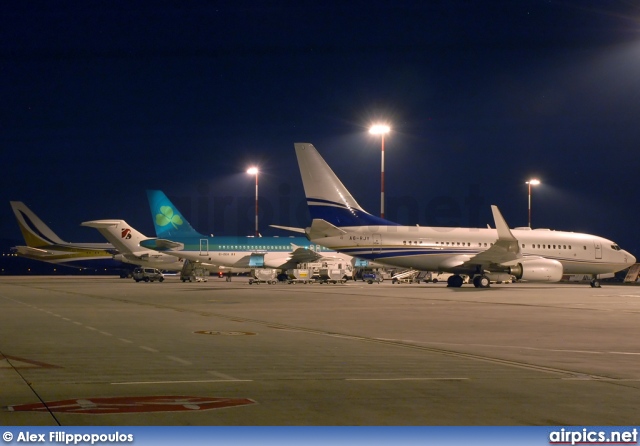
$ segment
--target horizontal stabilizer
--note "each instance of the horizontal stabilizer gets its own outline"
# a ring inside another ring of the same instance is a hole
[[[311,227],[306,230],[308,236],[310,240],[313,240],[321,238],[330,237],[340,236],[346,234],[346,231],[343,230],[322,219],[313,219]]]
[[[140,245],[147,248],[159,251],[180,251],[184,249],[184,244],[165,239],[148,239],[140,242]]]
[[[288,231],[292,232],[305,234],[305,229],[301,228],[284,226],[276,225],[268,225],[271,227]]]
[[[27,246],[16,246],[15,249],[19,253],[23,255],[37,257],[42,257],[55,255],[60,253],[58,253],[38,248],[31,247]]]
[[[91,221],[86,221],[81,223],[81,226],[83,226],[95,228],[107,228],[115,226],[117,226],[123,220],[95,220]]]

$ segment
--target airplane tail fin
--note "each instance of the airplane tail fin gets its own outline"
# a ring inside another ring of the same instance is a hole
[[[147,193],[152,215],[157,237],[162,238],[170,239],[175,236],[188,237],[202,237],[202,235],[193,229],[193,228],[175,206],[163,192],[158,190],[148,190]]]
[[[140,250],[140,242],[149,238],[129,225],[123,220],[95,220],[81,223],[81,226],[93,227],[97,229],[119,252],[124,254],[128,253],[130,254]]]
[[[41,247],[51,245],[63,245],[68,243],[58,237],[42,220],[21,201],[9,201],[15,215],[27,246],[32,247]]]
[[[325,221],[337,227],[346,226],[389,226],[398,224],[370,214],[365,211],[356,201],[321,156],[313,145],[308,143],[296,143],[294,144],[311,218]]]

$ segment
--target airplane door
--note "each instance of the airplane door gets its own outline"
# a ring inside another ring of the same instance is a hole
[[[380,254],[381,252],[381,234],[373,234],[373,246],[372,253],[375,254]]]
[[[602,259],[602,246],[600,241],[594,241],[595,251],[595,259]]]
[[[208,239],[200,239],[200,254],[201,256],[205,256],[208,255]]]

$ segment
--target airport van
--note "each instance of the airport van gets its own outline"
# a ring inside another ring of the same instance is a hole
[[[132,274],[133,279],[137,282],[143,281],[148,282],[158,281],[161,282],[164,280],[164,276],[162,272],[155,268],[139,267],[135,268]]]

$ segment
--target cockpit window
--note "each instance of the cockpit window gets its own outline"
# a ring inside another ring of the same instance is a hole
[[[610,246],[613,248],[611,249],[618,251],[619,251],[622,249],[618,246],[620,245],[614,244]]]

